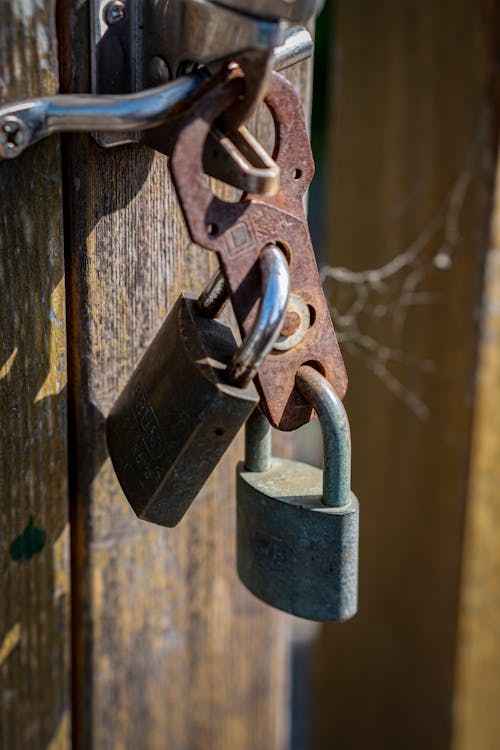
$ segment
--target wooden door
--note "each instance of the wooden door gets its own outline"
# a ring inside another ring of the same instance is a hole
[[[170,179],[167,158],[137,145],[103,150],[87,135],[50,138],[27,151],[20,159],[0,164],[2,324],[0,370],[2,527],[1,532],[2,604],[0,610],[0,746],[10,749],[74,748],[167,750],[284,748],[287,742],[287,618],[257,602],[237,580],[234,562],[234,473],[243,446],[238,438],[181,527],[169,530],[139,521],[127,504],[111,468],[104,436],[105,418],[112,404],[181,289],[200,290],[211,274],[211,255],[190,244]],[[59,72],[62,91],[90,91],[88,46],[89,4],[79,0],[58,5],[57,30],[53,3],[46,0],[0,2],[0,99],[4,101],[57,92]],[[290,75],[308,103],[309,66],[302,63]],[[264,138],[267,120],[261,117],[255,126]]]

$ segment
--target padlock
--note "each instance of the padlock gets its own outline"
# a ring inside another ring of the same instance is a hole
[[[324,443],[324,470],[299,462],[271,456],[271,433],[265,417],[257,408],[247,423],[245,460],[237,467],[237,566],[240,579],[251,592],[266,603],[300,617],[317,621],[343,621],[353,616],[357,610],[359,504],[350,487],[350,436],[348,420],[341,401],[328,381],[313,366],[305,365],[297,370],[296,381],[298,391],[311,403],[320,419]]]
[[[180,296],[110,412],[107,422],[107,439],[110,456],[120,484],[135,513],[142,519],[165,526],[174,526],[180,521],[258,401],[256,389],[251,381],[259,364],[272,347],[281,330],[286,309],[289,288],[288,265],[282,252],[276,245],[267,245],[260,256],[261,284],[262,295],[252,331],[239,349],[229,326],[209,316],[216,314],[226,296],[219,277],[198,298],[188,293]]]

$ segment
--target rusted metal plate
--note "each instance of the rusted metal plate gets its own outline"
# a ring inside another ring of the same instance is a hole
[[[315,362],[342,399],[347,389],[347,376],[319,277],[302,200],[314,174],[314,165],[305,122],[299,98],[293,87],[279,74],[274,73],[270,89],[265,101],[272,114],[276,128],[276,141],[273,156],[281,171],[280,191],[273,197],[243,196],[239,202],[231,203],[221,200],[212,193],[203,170],[204,145],[213,122],[241,93],[242,75],[236,70],[230,73],[225,81],[215,86],[195,107],[184,123],[172,155],[171,170],[191,238],[202,247],[216,252],[228,286],[231,299],[242,335],[247,334],[252,325],[260,293],[258,258],[266,243],[274,242],[282,247],[289,261],[291,293],[302,298],[311,312],[311,324],[301,343],[287,351],[273,350],[261,368],[256,383],[262,397],[263,407],[273,426],[281,430],[294,430],[311,419],[312,409],[295,388],[295,374],[299,366],[307,362]]]

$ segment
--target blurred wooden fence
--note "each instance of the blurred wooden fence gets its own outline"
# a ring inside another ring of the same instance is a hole
[[[337,320],[351,381],[347,402],[353,437],[353,486],[361,502],[360,615],[345,627],[325,627],[317,645],[315,748],[327,750],[422,750],[495,750],[500,742],[500,429],[499,424],[500,366],[498,226],[491,235],[493,198],[497,157],[500,46],[499,3],[489,1],[415,2],[337,0],[335,18],[333,124],[331,131],[329,254],[326,287]]]

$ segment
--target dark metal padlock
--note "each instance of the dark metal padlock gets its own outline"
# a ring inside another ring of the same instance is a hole
[[[350,436],[348,420],[341,401],[328,381],[311,366],[299,367],[296,380],[298,389],[312,404],[320,419],[324,441],[324,471],[310,465],[271,456],[271,433],[266,419],[257,409],[247,422],[246,459],[237,467],[237,565],[240,579],[253,594],[274,607],[304,618],[319,621],[341,621],[352,617],[357,611],[359,504],[350,487]]]
[[[258,401],[258,395],[251,380],[259,363],[272,346],[281,330],[288,297],[288,268],[282,252],[275,246],[268,246],[261,255],[262,297],[252,332],[239,349],[229,326],[211,317],[221,307],[221,284],[213,284],[197,299],[191,294],[182,293],[109,414],[107,422],[107,437],[110,456],[120,484],[133,509],[140,518],[165,526],[175,526],[182,518]]]

